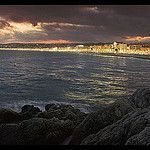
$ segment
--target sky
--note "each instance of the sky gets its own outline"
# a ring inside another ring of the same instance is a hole
[[[150,5],[0,5],[0,43],[49,43],[68,43],[101,42],[111,42],[116,41],[128,43],[137,42],[150,42]]]

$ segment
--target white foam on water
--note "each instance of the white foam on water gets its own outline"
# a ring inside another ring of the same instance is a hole
[[[1,102],[1,104],[0,108],[10,109],[16,112],[21,112],[21,108],[25,105],[34,105],[34,106],[39,108],[41,111],[45,111],[45,106],[48,104],[54,104],[58,105],[58,106],[62,104],[67,105],[72,105],[75,109],[79,109],[81,112],[88,113],[93,112],[93,110],[89,107],[84,107],[84,105],[71,103],[65,102],[59,102],[54,100],[48,101],[36,100],[38,101],[34,100],[24,100],[20,101],[11,101],[8,103],[5,102]]]

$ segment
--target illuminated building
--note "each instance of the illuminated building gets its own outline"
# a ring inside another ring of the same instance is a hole
[[[102,45],[93,45],[95,46],[90,46],[90,49],[96,52],[98,52],[104,49],[104,46]]]
[[[105,49],[111,50],[112,48],[112,44],[105,44],[104,46],[104,50]]]
[[[122,52],[127,51],[127,44],[121,43],[122,44],[118,44],[118,50],[120,50]]]
[[[57,47],[54,47],[53,50],[57,50]]]
[[[104,49],[106,49],[110,51],[111,52],[120,52],[118,51],[123,52],[127,51],[127,44],[120,42],[116,43],[118,42],[114,42],[113,44],[106,44],[104,45]]]
[[[148,51],[150,49],[147,47],[141,47],[141,50],[144,51]]]
[[[117,42],[114,42],[113,45],[116,46],[117,44]]]
[[[141,50],[142,46],[143,45],[129,45],[129,49],[132,50]]]
[[[75,47],[80,47],[80,48],[85,46],[83,45],[78,45]]]

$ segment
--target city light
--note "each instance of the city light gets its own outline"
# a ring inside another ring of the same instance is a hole
[[[93,45],[87,44],[89,45],[84,44],[72,43],[72,46],[71,43],[63,43],[65,44],[55,43],[51,44],[43,43],[14,43],[4,44],[0,44],[0,50],[20,50],[41,51],[50,51],[65,52],[69,52],[84,53],[88,53],[107,54],[132,54],[145,55],[149,55],[150,53],[150,46],[147,45],[147,46],[140,44],[128,44],[120,42],[112,42],[114,43],[106,44],[97,44]]]

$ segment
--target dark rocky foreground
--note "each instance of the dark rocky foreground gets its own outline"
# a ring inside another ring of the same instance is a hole
[[[0,144],[3,145],[54,145],[60,145],[66,143],[64,142],[69,136],[70,138],[67,144],[72,145],[150,145],[150,88],[144,88],[142,89],[138,89],[131,97],[127,99],[117,100],[114,103],[110,104],[106,107],[100,109],[99,111],[88,114],[86,114],[75,108],[70,105],[62,105],[58,106],[54,104],[49,104],[45,106],[45,111],[42,112],[39,108],[35,107],[32,105],[26,105],[22,107],[22,111],[19,113],[13,111],[9,109],[0,109]]]

